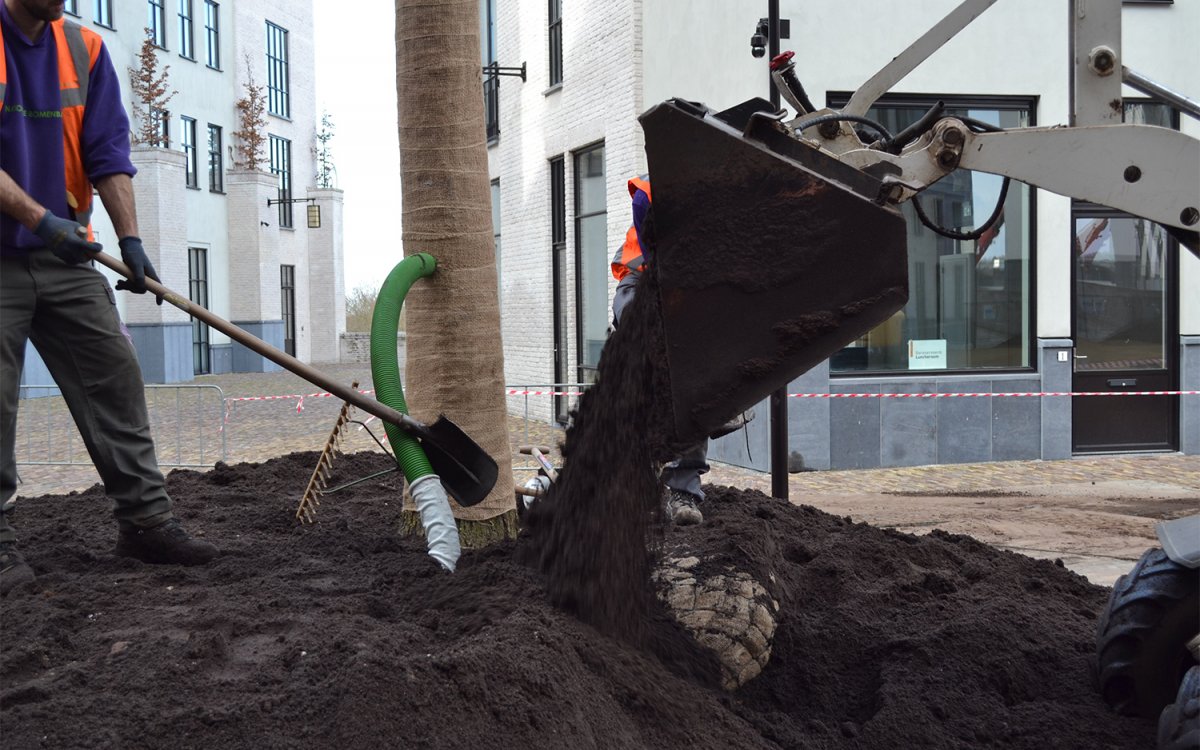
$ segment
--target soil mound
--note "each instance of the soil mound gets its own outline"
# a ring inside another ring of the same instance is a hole
[[[14,522],[38,579],[0,600],[0,730],[5,748],[459,748],[483,745],[499,748],[1059,748],[1139,750],[1152,746],[1153,725],[1109,713],[1094,692],[1088,667],[1096,619],[1107,592],[1060,567],[938,532],[920,538],[863,525],[750,492],[710,487],[703,526],[665,530],[661,542],[670,554],[697,554],[706,566],[735,565],[767,583],[781,606],[771,661],[760,677],[732,695],[711,686],[704,657],[675,651],[665,660],[587,625],[550,604],[545,576],[538,565],[520,563],[523,541],[465,554],[455,575],[442,574],[418,541],[394,534],[403,483],[395,474],[325,497],[315,526],[300,526],[292,516],[318,454],[301,452],[267,462],[170,473],[167,484],[186,526],[220,545],[224,556],[205,568],[156,567],[110,555],[116,531],[101,490],[20,500]],[[384,455],[364,452],[335,460],[331,487],[387,467]],[[662,635],[673,631],[653,600],[647,606],[647,630]]]

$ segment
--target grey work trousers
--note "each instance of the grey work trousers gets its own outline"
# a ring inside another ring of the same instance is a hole
[[[17,486],[15,447],[19,387],[27,340],[33,342],[59,388],[109,496],[114,503],[114,514],[121,525],[151,527],[173,516],[150,432],[142,375],[133,346],[121,329],[113,290],[106,279],[88,264],[68,265],[47,250],[38,250],[24,257],[0,258],[0,509],[0,542],[15,541],[15,533],[8,520]]]
[[[710,469],[706,459],[708,443],[708,439],[703,439],[663,467],[660,477],[668,488],[687,493],[700,500],[704,498],[700,477]],[[634,296],[640,274],[633,271],[620,280],[614,293],[613,305],[614,328],[618,326],[622,313]]]

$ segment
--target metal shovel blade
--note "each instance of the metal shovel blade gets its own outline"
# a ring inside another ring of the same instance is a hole
[[[496,462],[457,425],[442,415],[437,420],[421,429],[412,431],[422,440],[422,447],[432,467],[447,491],[459,505],[466,507],[478,504],[489,494],[498,478],[498,467]]]
[[[882,188],[880,181],[794,139],[753,101],[719,114],[693,103],[672,100],[656,106],[642,116],[653,197],[649,257],[657,276],[676,439],[686,443],[716,432],[724,423],[888,319],[906,303],[908,293],[905,221],[897,210],[874,203]]]

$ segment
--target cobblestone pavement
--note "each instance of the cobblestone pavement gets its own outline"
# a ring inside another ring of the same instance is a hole
[[[1170,514],[1181,515],[1190,508],[1200,512],[1200,456],[1154,454],[1092,457],[1055,461],[1024,461],[798,473],[789,476],[789,498],[872,522],[914,531],[936,524],[997,543],[1013,540],[1014,532],[970,526],[957,527],[932,511],[928,518],[899,513],[921,503],[938,508],[937,498],[972,496],[978,505],[999,509],[1005,496],[1034,493],[1061,497],[1104,489],[1108,498],[1170,499]],[[295,451],[320,451],[328,438],[342,404],[338,399],[317,395],[323,390],[286,371],[266,374],[235,374],[197,377],[182,397],[167,388],[151,391],[153,428],[165,471],[173,464],[213,464],[219,458],[223,435],[226,463],[259,462]],[[79,443],[73,426],[57,398],[24,401],[18,436],[20,494],[27,497],[86,489],[99,480]],[[563,437],[563,429],[513,416],[509,421],[516,484],[521,484],[537,471],[533,459],[515,452],[525,442],[557,448]],[[705,481],[771,493],[770,474],[715,463]],[[367,422],[369,430],[353,424],[344,434],[344,451],[380,450],[371,435],[386,441],[379,421],[355,410],[354,417]],[[1149,520],[1131,532],[1120,532],[1125,544],[1105,547],[1123,562],[1154,537]],[[325,374],[348,384],[357,380],[360,389],[371,389],[369,364],[318,366]],[[52,454],[77,463],[71,466],[33,464]],[[1054,544],[1052,551],[1071,548],[1070,539],[1026,543]],[[200,440],[206,444],[203,458],[185,444]],[[1143,510],[1129,512],[1149,518],[1167,516]],[[1063,535],[1080,534],[1066,526]],[[851,495],[862,502],[841,502]],[[217,405],[226,398],[224,414]],[[1100,576],[1110,582],[1116,574]],[[177,415],[182,425],[171,423]]]

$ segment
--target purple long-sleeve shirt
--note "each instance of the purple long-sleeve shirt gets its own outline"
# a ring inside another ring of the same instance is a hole
[[[66,195],[63,138],[56,39],[48,25],[38,41],[33,42],[16,26],[4,3],[0,1],[0,21],[7,67],[7,82],[0,119],[0,166],[15,182],[38,202],[59,217],[72,217]],[[102,47],[91,72],[81,138],[81,149],[85,172],[92,181],[117,173],[134,175],[136,170],[130,160],[129,122],[121,101],[119,81],[106,47]],[[7,256],[24,254],[43,245],[42,241],[12,217],[0,212],[0,254]]]

